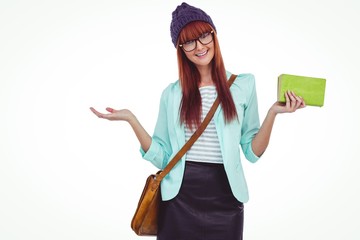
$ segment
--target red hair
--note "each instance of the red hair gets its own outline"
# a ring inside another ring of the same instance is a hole
[[[186,124],[189,128],[198,127],[201,122],[201,98],[199,90],[200,78],[200,74],[195,65],[188,59],[183,51],[179,46],[179,43],[183,43],[190,40],[198,38],[202,34],[206,32],[214,31],[213,35],[214,49],[214,57],[211,62],[211,71],[212,79],[214,82],[223,112],[226,124],[227,123],[238,117],[237,116],[236,108],[231,93],[227,84],[226,72],[218,41],[215,30],[208,23],[200,21],[196,21],[190,23],[184,27],[180,33],[177,44],[177,52],[179,75],[180,83],[183,95],[180,107],[180,122]]]

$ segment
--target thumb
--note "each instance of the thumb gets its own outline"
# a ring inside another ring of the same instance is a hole
[[[106,110],[111,113],[115,112],[114,111],[114,109],[109,107],[107,107]]]

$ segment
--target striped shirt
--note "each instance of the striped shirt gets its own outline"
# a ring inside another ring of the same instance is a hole
[[[186,160],[189,161],[203,162],[212,163],[223,163],[221,151],[214,120],[212,119],[202,134],[196,142],[192,146],[188,151],[186,155]],[[216,87],[214,86],[207,86],[199,88],[202,100],[202,111],[201,120],[203,120],[210,109],[217,96]],[[188,127],[185,127],[185,139],[187,142],[194,132],[195,129],[191,131]]]

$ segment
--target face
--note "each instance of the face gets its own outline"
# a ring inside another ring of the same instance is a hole
[[[180,47],[184,49],[183,50],[187,58],[192,62],[198,67],[202,67],[207,66],[209,65],[214,56],[214,49],[213,34],[214,33],[210,32],[208,33],[203,33],[198,39],[190,40],[183,44],[180,44]]]

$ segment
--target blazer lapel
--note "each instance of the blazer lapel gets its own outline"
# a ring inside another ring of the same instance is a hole
[[[180,85],[179,87],[179,83],[174,90],[173,93],[173,100],[172,107],[173,107],[172,111],[173,117],[173,125],[175,129],[177,144],[178,142],[178,148],[180,149],[185,143],[185,133],[184,124],[180,125],[180,117],[179,112],[181,100],[182,95]]]

